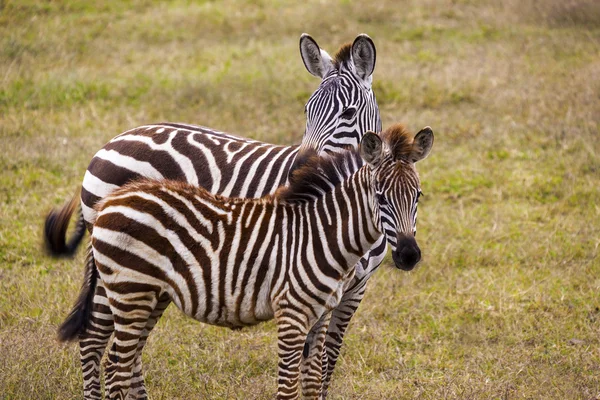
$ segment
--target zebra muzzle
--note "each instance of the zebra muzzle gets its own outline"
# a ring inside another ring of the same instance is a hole
[[[401,234],[398,236],[396,249],[392,253],[392,258],[397,268],[407,271],[409,271],[413,269],[421,259],[421,252],[413,235],[410,235]]]

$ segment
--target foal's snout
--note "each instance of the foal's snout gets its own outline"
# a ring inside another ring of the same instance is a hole
[[[398,236],[396,250],[392,254],[393,260],[397,268],[407,271],[412,270],[421,259],[421,252],[413,235],[401,234]]]

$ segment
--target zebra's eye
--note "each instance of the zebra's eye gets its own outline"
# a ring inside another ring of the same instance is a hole
[[[353,118],[356,113],[356,108],[352,107],[349,107],[345,109],[341,115],[341,118],[344,119],[348,120],[352,118]]]
[[[379,204],[383,206],[388,205],[388,203],[384,196],[379,194],[378,199]]]
[[[423,197],[423,193],[420,189],[417,194],[417,202],[422,195]]]

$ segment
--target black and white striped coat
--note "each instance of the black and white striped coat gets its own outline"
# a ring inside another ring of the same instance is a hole
[[[65,243],[66,224],[74,203],[57,214],[50,214],[46,226],[46,239],[55,253],[73,252],[80,240],[86,223],[90,229],[97,216],[93,206],[101,199],[124,184],[140,176],[158,179],[170,179],[184,181],[222,195],[241,197],[259,197],[272,192],[287,181],[289,173],[294,169],[298,152],[302,149],[313,149],[320,153],[333,153],[346,146],[355,147],[366,130],[379,131],[381,125],[377,105],[371,87],[372,76],[375,60],[375,49],[371,40],[365,35],[360,35],[351,46],[344,46],[333,59],[316,44],[313,39],[306,35],[301,38],[300,48],[304,63],[310,72],[323,79],[319,88],[311,97],[306,106],[307,122],[306,131],[301,146],[278,146],[241,138],[207,128],[180,124],[161,124],[144,126],[125,132],[112,140],[94,156],[84,177],[81,196],[82,216],[79,220],[79,234]],[[363,295],[368,278],[380,264],[386,252],[385,241],[379,240],[369,254],[357,263],[356,278],[344,294],[342,302],[332,314],[325,357],[307,341],[305,370],[324,359],[327,385],[332,374],[346,328]],[[99,363],[105,343],[99,337],[107,341],[112,321],[102,287],[98,287],[90,324],[87,334],[94,339],[86,340],[84,331],[81,341],[81,356],[84,373],[84,393],[90,398],[100,398]],[[93,263],[93,257],[88,257],[87,264]]]
[[[433,142],[433,133],[428,127],[417,134],[414,141],[402,127],[393,127],[380,137],[373,133],[366,134],[362,141],[360,156],[368,164],[360,168],[359,152],[353,151],[324,159],[310,156],[291,178],[291,185],[261,199],[234,199],[213,195],[204,189],[181,182],[144,180],[125,185],[100,202],[92,234],[92,243],[98,279],[106,291],[114,321],[114,342],[109,354],[107,381],[109,397],[125,399],[135,378],[134,371],[140,357],[148,324],[155,325],[152,315],[157,306],[162,310],[172,301],[186,314],[202,322],[236,328],[275,318],[278,326],[279,370],[278,399],[298,399],[298,382],[302,352],[308,333],[338,305],[355,272],[355,263],[384,233],[392,247],[393,261],[402,269],[412,269],[420,259],[420,252],[413,235],[420,186],[414,163],[427,156]],[[312,385],[302,386],[306,398],[315,398],[323,394],[317,374]],[[322,330],[318,335],[317,346],[322,348],[325,334]],[[82,291],[92,290],[84,285]]]

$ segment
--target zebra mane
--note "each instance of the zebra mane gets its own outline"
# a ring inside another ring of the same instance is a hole
[[[342,45],[333,58],[334,67],[338,70],[340,70],[339,69],[343,63],[348,62],[351,60],[351,52],[352,46],[351,42],[346,44]]]
[[[382,132],[381,136],[383,140],[387,145],[392,155],[395,160],[408,159],[413,150],[414,135],[402,124],[395,124],[390,127],[383,132]]]
[[[351,147],[347,147],[339,153],[320,157],[314,149],[308,149],[298,154],[295,163],[297,169],[293,170],[289,179],[289,185],[281,187],[274,193],[273,197],[286,202],[307,202],[321,197],[326,193],[330,192],[338,185],[353,174],[364,164],[358,150]],[[414,136],[403,124],[394,124],[379,135],[394,160],[408,160],[413,151]]]
[[[299,167],[293,171],[289,179],[289,185],[280,187],[274,194],[273,197],[280,200],[291,203],[301,203],[310,201],[321,197],[332,190],[359,169],[364,164],[357,150],[352,148],[348,148],[343,151],[331,155],[319,156],[315,150],[305,150],[297,156],[296,162]]]

